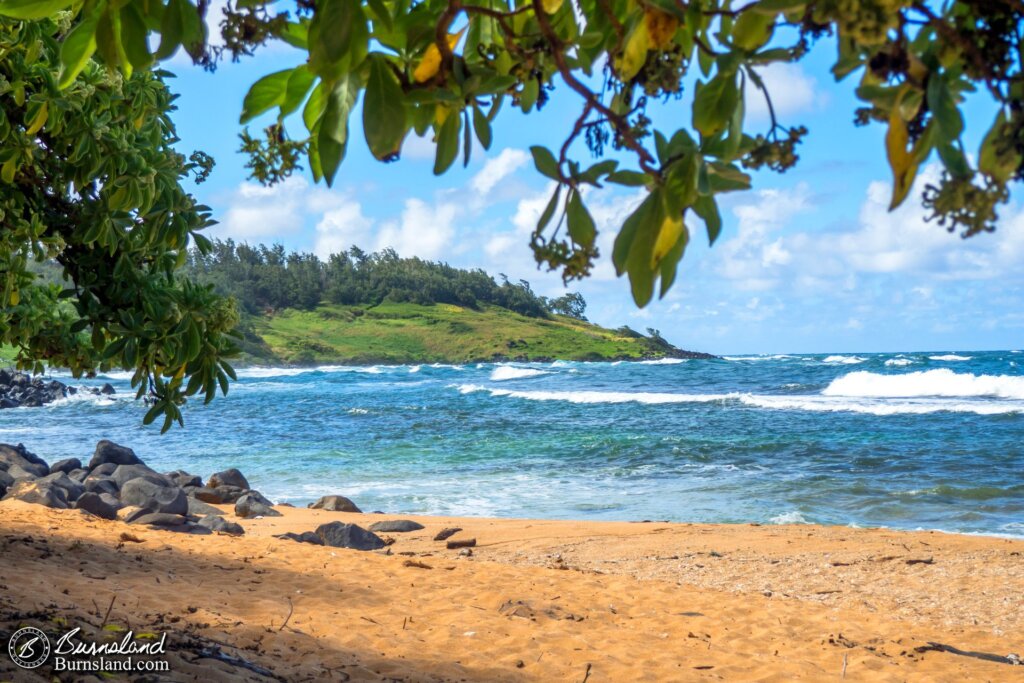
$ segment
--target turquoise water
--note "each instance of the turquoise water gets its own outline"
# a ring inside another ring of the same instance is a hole
[[[160,471],[181,468],[204,475],[227,466],[238,466],[256,487],[275,500],[302,504],[329,492],[349,495],[364,509],[397,512],[556,518],[725,522],[808,522],[1024,535],[1024,353],[990,352],[760,356],[680,362],[340,367],[243,370],[230,395],[207,407],[192,403],[186,411],[186,427],[161,436],[155,428],[141,427],[142,408],[129,399],[127,376],[117,374],[83,384],[113,383],[120,394],[113,400],[77,397],[46,408],[0,410],[0,442],[22,442],[44,458],[87,457],[101,437],[128,445]]]

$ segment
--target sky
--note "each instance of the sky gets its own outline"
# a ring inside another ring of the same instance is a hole
[[[1018,266],[1024,256],[1024,210],[1016,200],[1001,209],[997,232],[965,240],[926,220],[919,199],[923,184],[939,176],[932,157],[903,206],[889,213],[890,177],[884,154],[884,128],[853,126],[855,75],[837,84],[829,72],[836,48],[824,41],[801,63],[772,66],[763,74],[781,123],[808,127],[798,166],[784,174],[756,172],[752,191],[721,196],[722,235],[711,249],[697,220],[675,285],[665,297],[639,310],[631,299],[627,279],[616,277],[609,258],[615,231],[641,197],[635,189],[609,187],[589,193],[585,199],[598,225],[601,257],[591,278],[568,287],[585,295],[588,319],[609,327],[655,328],[678,347],[720,354],[809,353],[1015,349],[1024,346],[1024,274]],[[415,256],[529,281],[536,292],[553,297],[567,291],[558,274],[537,270],[528,239],[553,187],[534,170],[528,147],[539,143],[557,149],[571,129],[580,101],[562,84],[542,111],[526,115],[506,104],[494,125],[494,140],[489,152],[477,146],[467,169],[458,164],[440,178],[432,175],[434,147],[429,138],[407,137],[400,161],[386,164],[374,160],[363,143],[359,109],[352,115],[348,153],[332,188],[315,184],[305,171],[270,189],[248,179],[244,156],[237,152],[241,102],[249,86],[262,75],[299,64],[305,55],[285,46],[273,46],[237,64],[226,62],[212,75],[192,65],[180,54],[164,65],[177,76],[169,84],[179,96],[175,117],[182,151],[203,150],[216,158],[217,166],[207,183],[190,188],[220,223],[206,234],[251,243],[275,243],[324,256],[355,245],[370,251],[392,246],[401,256]],[[993,115],[982,100],[966,103],[967,150],[975,150]],[[757,93],[748,93],[746,124],[750,133],[767,128],[767,110]],[[655,123],[689,117],[690,101],[687,95],[656,110]],[[250,126],[257,132],[268,121],[259,119]]]

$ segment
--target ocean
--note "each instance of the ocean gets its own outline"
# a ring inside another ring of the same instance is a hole
[[[408,513],[603,520],[667,520],[683,522],[810,523],[934,530],[1024,537],[1024,353],[996,352],[734,356],[713,360],[588,363],[583,362],[242,369],[229,394],[206,407],[194,400],[185,409],[186,426],[160,436],[157,426],[142,427],[143,407],[134,402],[126,372],[76,382],[56,372],[56,378],[91,387],[110,381],[119,392],[112,398],[79,395],[45,407],[0,410],[0,442],[21,443],[49,461],[70,457],[89,458],[97,441],[106,438],[131,447],[151,466],[162,471],[181,468],[204,476],[232,465],[242,470],[253,486],[275,501],[302,505],[325,494],[346,494],[365,510]]]

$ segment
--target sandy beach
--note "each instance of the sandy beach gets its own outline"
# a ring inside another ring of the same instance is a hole
[[[197,536],[102,520],[75,510],[57,510],[10,500],[0,504],[0,638],[26,623],[51,630],[81,626],[85,634],[125,630],[169,634],[171,675],[174,680],[503,681],[818,681],[1024,681],[1024,667],[1010,665],[1006,655],[1023,653],[1021,595],[1024,588],[1024,541],[924,532],[898,532],[837,527],[576,522],[405,516],[426,526],[418,532],[384,534],[396,540],[385,551],[367,552],[302,544],[273,537],[287,531],[299,533],[333,520],[363,524],[396,517],[280,507],[283,517],[242,520],[245,537]],[[471,555],[432,539],[442,528],[461,527],[451,540],[476,538]],[[50,680],[21,670],[0,658],[1,680]]]

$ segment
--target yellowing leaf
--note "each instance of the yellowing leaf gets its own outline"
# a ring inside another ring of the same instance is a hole
[[[11,306],[17,306],[20,301],[20,291],[16,289],[11,292],[9,299]]]
[[[433,78],[439,72],[442,58],[437,43],[433,42],[427,48],[423,57],[413,73],[414,80],[418,83],[423,83]],[[465,28],[456,33],[448,35],[448,44],[450,49],[454,49],[460,38]]]
[[[564,0],[542,0],[542,6],[546,14],[553,15],[560,9],[562,5]]]
[[[628,37],[621,56],[617,58],[615,66],[621,80],[625,82],[631,80],[640,70],[646,61],[647,52],[650,46],[650,38],[646,22],[639,22]]]
[[[6,183],[13,183],[18,167],[15,157],[13,157],[5,162],[0,170],[0,178]]]
[[[443,104],[437,104],[435,107],[435,113],[434,120],[437,127],[440,128],[444,123],[450,114],[452,109],[448,106]]]
[[[667,46],[672,40],[679,26],[679,21],[675,16],[654,8],[648,8],[644,15],[644,22],[649,38],[651,48],[660,50]]]
[[[654,243],[652,254],[651,265],[652,269],[657,268],[660,262],[671,249],[675,247],[685,230],[685,227],[681,216],[667,216],[663,221]]]
[[[907,127],[900,114],[899,106],[893,107],[886,136],[886,147],[889,163],[893,173],[894,183],[890,210],[894,209],[903,202],[911,187],[916,176],[918,165],[913,155],[906,149],[909,138]]]
[[[26,131],[26,134],[30,136],[35,135],[43,126],[47,120],[48,112],[48,103],[44,102],[42,105]]]

